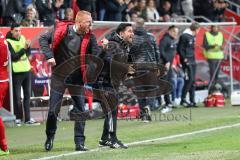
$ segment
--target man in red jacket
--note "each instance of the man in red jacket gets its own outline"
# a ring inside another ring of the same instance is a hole
[[[3,103],[6,95],[8,91],[8,72],[7,68],[8,62],[8,52],[7,43],[4,37],[0,31],[0,89],[1,87],[0,94],[0,108],[4,107],[3,106]],[[8,155],[9,153],[7,145],[5,133],[5,128],[2,119],[1,115],[0,118],[0,152],[0,156],[3,155]]]
[[[46,57],[48,64],[52,65],[53,71],[51,79],[50,103],[47,121],[46,124],[46,133],[47,139],[45,143],[45,150],[49,151],[53,148],[53,144],[54,138],[57,128],[57,115],[59,114],[62,100],[65,89],[68,88],[74,103],[74,108],[70,112],[70,120],[72,113],[81,113],[85,112],[84,101],[83,93],[78,87],[83,85],[87,83],[86,74],[86,68],[82,67],[78,68],[80,65],[84,66],[87,62],[85,58],[87,54],[93,55],[93,56],[98,54],[98,47],[97,43],[96,38],[91,32],[92,22],[92,18],[90,13],[86,11],[79,11],[77,15],[74,23],[57,23],[54,32],[55,33],[49,32],[41,36],[39,40],[41,48]],[[85,121],[75,121],[74,130],[74,139],[76,147],[76,151],[86,151],[87,149],[84,144],[85,140],[84,130],[85,126]],[[50,43],[52,44],[52,48],[50,48]],[[78,90],[77,93],[74,91]]]

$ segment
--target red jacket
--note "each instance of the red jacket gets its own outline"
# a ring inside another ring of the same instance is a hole
[[[67,27],[68,25],[72,25],[75,23],[72,21],[61,21],[57,23],[56,24],[53,39],[52,48],[54,53],[57,47],[61,41],[65,36],[67,31]],[[87,47],[90,40],[90,34],[92,33],[88,32],[90,33],[85,34],[83,38],[82,43],[80,45],[80,53],[78,54],[82,55],[80,57],[80,61],[82,66],[85,66],[85,55],[87,51]],[[83,79],[84,83],[87,83],[86,72],[86,67],[81,67],[81,74],[83,75]]]
[[[1,32],[0,33],[0,82],[3,82],[8,81],[8,50],[7,43],[4,36],[3,36]]]

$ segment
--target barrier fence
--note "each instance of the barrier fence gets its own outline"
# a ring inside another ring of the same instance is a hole
[[[42,28],[22,28],[22,33],[26,38],[31,40],[31,54],[29,58],[31,62],[32,68],[32,97],[40,97],[49,96],[49,78],[51,73],[45,60],[44,59],[44,55],[39,48],[38,38],[42,34],[48,31],[49,28],[44,27]],[[210,25],[216,25],[220,26],[220,30],[223,32],[225,40],[226,40],[226,44],[233,42],[235,43],[240,41],[238,37],[240,37],[240,26],[236,26],[236,22],[221,22],[217,23],[200,23],[201,27],[200,31],[196,38],[196,48],[195,55],[198,63],[197,70],[197,76],[202,78],[202,80],[209,80],[208,72],[208,67],[205,59],[203,55],[202,43],[204,34],[208,29]],[[172,22],[170,23],[146,23],[146,29],[152,33],[156,38],[158,43],[161,38],[165,33],[170,25],[175,25],[179,27],[181,33],[186,28],[192,23],[184,23]],[[98,42],[103,38],[110,34],[117,26],[121,22],[95,22],[93,28],[93,33],[96,35]],[[10,83],[10,100],[8,99],[5,104],[6,106],[9,105],[11,106],[11,111],[13,114],[12,91],[12,86]],[[240,80],[240,70],[233,70],[234,75],[235,74],[239,76],[233,77],[237,80]],[[6,34],[10,29],[6,27],[1,28],[1,32],[6,35]],[[222,69],[224,73],[230,75],[230,72],[224,71],[225,66],[223,65],[227,63],[222,63],[221,69]],[[227,55],[229,51],[227,44],[225,47],[225,52]],[[239,49],[235,52],[240,53]],[[232,64],[235,65],[235,62]],[[10,78],[11,80],[11,73]]]

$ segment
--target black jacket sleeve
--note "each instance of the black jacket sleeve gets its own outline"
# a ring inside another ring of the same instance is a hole
[[[206,33],[204,36],[203,42],[203,46],[202,47],[207,50],[211,49],[215,47],[214,45],[209,45],[207,40]]]
[[[180,56],[181,59],[185,59],[186,57],[186,51],[187,37],[184,36],[186,35],[181,35],[183,36],[180,36],[179,42],[177,47],[177,51]]]
[[[43,54],[45,54],[47,60],[48,59],[55,57],[53,56],[53,52],[51,48],[50,49],[50,45],[52,42],[52,32],[48,32],[40,36],[39,41],[40,46],[42,50]]]
[[[164,64],[165,64],[169,62],[170,62],[170,60],[168,54],[167,52],[166,54],[166,47],[170,46],[169,42],[166,38],[162,37],[164,38],[160,41],[159,49],[160,53],[160,58],[161,60],[160,61]]]
[[[90,38],[90,46],[88,48],[88,54],[93,54],[91,55],[97,56],[102,52],[102,48],[98,46],[97,42],[96,37],[92,34]]]
[[[158,64],[160,61],[160,55],[159,48],[156,42],[156,38],[153,36],[151,36],[151,41],[154,51],[155,54],[154,55],[155,60]]]
[[[122,79],[127,72],[128,72],[129,64],[127,64],[127,63],[123,61],[119,61],[119,57],[118,59],[119,54],[118,52],[119,50],[114,51],[110,50],[104,50],[105,54],[103,59],[106,64],[110,65],[110,71],[113,76],[117,79]]]
[[[11,60],[14,62],[19,61],[17,60],[21,60],[19,59],[26,53],[28,57],[30,53],[30,49],[28,49],[22,48],[19,52],[15,52],[13,48],[9,42],[8,43],[8,47],[11,54]]]

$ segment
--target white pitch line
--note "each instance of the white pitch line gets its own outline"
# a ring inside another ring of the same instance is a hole
[[[171,139],[193,135],[204,133],[212,132],[213,131],[225,129],[229,128],[238,127],[240,126],[240,123],[235,124],[231,125],[217,127],[213,128],[210,128],[196,131],[180,134],[169,136],[158,138],[146,140],[134,142],[133,142],[126,144],[130,146],[134,145],[146,143],[157,141],[159,141]],[[31,159],[34,160],[47,160],[52,159],[61,158],[69,156],[77,155],[87,153],[100,151],[102,148],[97,148],[95,149],[90,149],[92,150],[81,152],[83,151],[77,151],[64,154],[62,154],[54,156],[45,157],[37,159]],[[103,148],[107,148],[108,147],[103,147]]]

